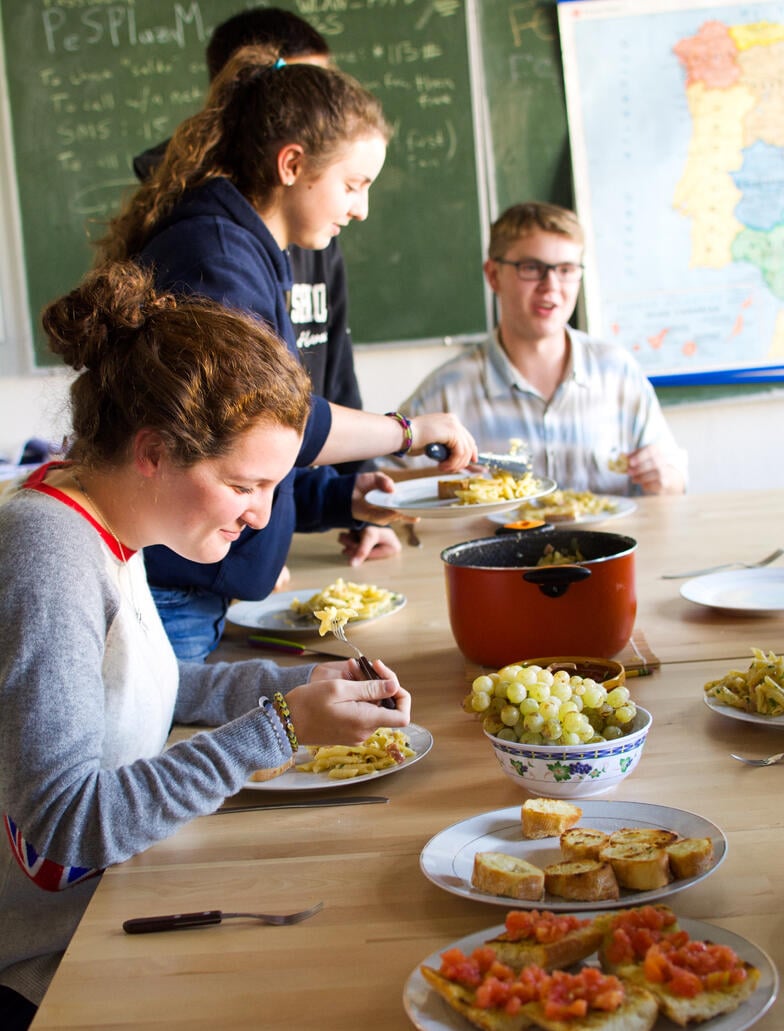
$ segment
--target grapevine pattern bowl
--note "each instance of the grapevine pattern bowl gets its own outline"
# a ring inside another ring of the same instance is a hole
[[[637,705],[637,710],[630,733],[614,740],[592,744],[564,745],[550,744],[534,745],[504,740],[484,731],[504,772],[521,787],[534,795],[565,798],[582,798],[603,793],[615,787],[635,769],[641,757],[646,737],[652,723],[651,713]]]

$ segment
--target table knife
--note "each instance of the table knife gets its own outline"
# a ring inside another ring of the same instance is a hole
[[[298,808],[323,807],[349,805],[372,804],[385,804],[389,802],[389,798],[385,796],[352,796],[339,798],[323,798],[275,803],[268,803],[219,809],[213,815],[224,815],[228,813]]]
[[[349,648],[343,648],[338,644],[332,642],[328,645],[322,646],[318,643],[306,644],[301,644],[295,641],[259,633],[250,633],[247,638],[247,642],[250,646],[261,648],[265,650],[300,656],[309,654],[329,656],[335,658],[351,658],[351,652]],[[314,632],[317,632],[317,627],[314,627]]]

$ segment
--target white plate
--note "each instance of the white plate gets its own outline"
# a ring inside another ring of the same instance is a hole
[[[761,949],[746,939],[717,925],[691,919],[679,917],[679,924],[692,938],[730,946],[740,958],[759,969],[761,975],[755,992],[735,1011],[713,1019],[703,1025],[708,1031],[743,1031],[756,1023],[775,1001],[779,987],[779,975],[770,957]],[[418,1031],[467,1031],[469,1024],[462,1016],[452,1009],[425,981],[418,966],[409,977],[404,988],[403,1000],[406,1013]],[[425,958],[422,964],[436,969],[440,967],[440,955],[449,948],[456,947],[469,954],[476,948],[505,930],[504,925],[499,925],[452,942]],[[654,1031],[664,1031],[675,1026],[661,1015],[654,1026]],[[597,965],[595,961],[588,965]]]
[[[521,805],[485,813],[458,823],[437,834],[427,843],[420,856],[420,866],[426,877],[438,886],[454,894],[511,909],[547,909],[553,911],[596,910],[597,902],[579,902],[545,894],[541,900],[528,901],[490,895],[477,890],[471,884],[474,854],[481,851],[497,851],[521,858],[541,868],[563,860],[557,837],[542,839],[523,839],[521,829]],[[673,894],[698,882],[716,870],[726,856],[727,842],[725,835],[717,826],[698,815],[674,808],[645,803],[583,800],[579,799],[582,815],[578,825],[610,833],[625,827],[651,827],[671,830],[683,837],[711,837],[714,848],[714,865],[698,876],[673,881],[659,889],[635,892],[622,889],[618,900],[601,900],[602,909],[646,904]]]
[[[438,499],[438,482],[446,480],[465,479],[465,474],[438,476],[397,482],[394,492],[388,493],[378,490],[370,491],[365,497],[366,501],[381,508],[394,510],[406,515],[428,518],[455,519],[487,514],[493,512],[507,511],[520,505],[523,499],[497,501],[481,504],[461,505],[453,499]],[[555,481],[545,478],[538,478],[538,489],[530,495],[530,499],[547,495],[557,488]]]
[[[227,611],[227,618],[234,624],[268,632],[283,633],[287,635],[312,635],[318,633],[319,621],[308,615],[299,615],[290,608],[292,603],[296,598],[303,602],[319,592],[319,588],[308,588],[294,591],[278,592],[261,601],[243,601],[232,604]],[[407,603],[404,595],[396,594],[390,607],[377,615],[366,619],[348,621],[347,628],[363,626],[399,611]]]
[[[784,611],[784,569],[773,569],[763,568],[712,573],[689,580],[681,586],[680,593],[685,599],[708,607],[753,615],[769,615]]]
[[[756,713],[749,712],[730,706],[720,704],[716,699],[704,693],[703,700],[710,709],[720,715],[743,722],[752,723],[771,729],[784,729],[784,716],[766,716]]]
[[[611,500],[615,506],[615,509],[594,513],[587,513],[571,519],[558,519],[552,523],[557,527],[575,525],[587,525],[596,524],[628,515],[637,509],[637,503],[630,498],[622,496],[614,496],[596,495],[600,498]],[[503,514],[496,513],[490,514],[488,518],[493,522],[502,525],[517,518],[529,518],[528,512],[523,512],[519,517],[508,511]],[[540,501],[536,500],[530,503],[523,501],[517,504],[522,508],[530,504],[532,508],[546,507],[547,501]]]
[[[415,754],[399,764],[365,775],[350,779],[330,779],[327,773],[301,773],[291,769],[271,780],[262,782],[247,781],[243,789],[259,791],[317,791],[342,788],[358,784],[365,784],[377,778],[398,772],[409,767],[424,757],[432,749],[433,739],[429,731],[415,724],[411,724],[403,729]],[[294,759],[297,765],[308,762],[313,758],[308,748],[300,747]]]

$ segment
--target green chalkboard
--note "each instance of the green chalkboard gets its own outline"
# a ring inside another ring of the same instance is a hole
[[[529,200],[547,201],[571,207],[573,202],[568,132],[555,0],[483,0],[479,3],[480,35],[492,142],[493,172],[497,210],[493,217],[512,204]]]
[[[46,302],[72,287],[93,260],[88,236],[101,236],[103,220],[116,211],[124,191],[133,187],[132,156],[170,135],[174,127],[202,104],[207,79],[203,53],[213,26],[244,7],[242,0],[113,0],[109,3],[60,0],[2,0],[2,30],[29,303],[39,364],[48,360],[37,329],[38,313]],[[326,35],[338,64],[364,82],[381,100],[394,131],[383,172],[371,191],[369,221],[354,225],[340,238],[348,263],[353,337],[356,343],[407,342],[480,333],[485,329],[485,302],[480,269],[482,237],[469,72],[467,20],[463,2],[435,3],[431,0],[302,1],[278,4],[297,11]]]

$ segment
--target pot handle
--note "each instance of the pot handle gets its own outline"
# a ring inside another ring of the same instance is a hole
[[[555,566],[533,568],[522,574],[522,579],[527,582],[535,584],[546,597],[555,598],[563,596],[572,584],[586,579],[591,576],[591,570],[581,565],[564,564]]]

